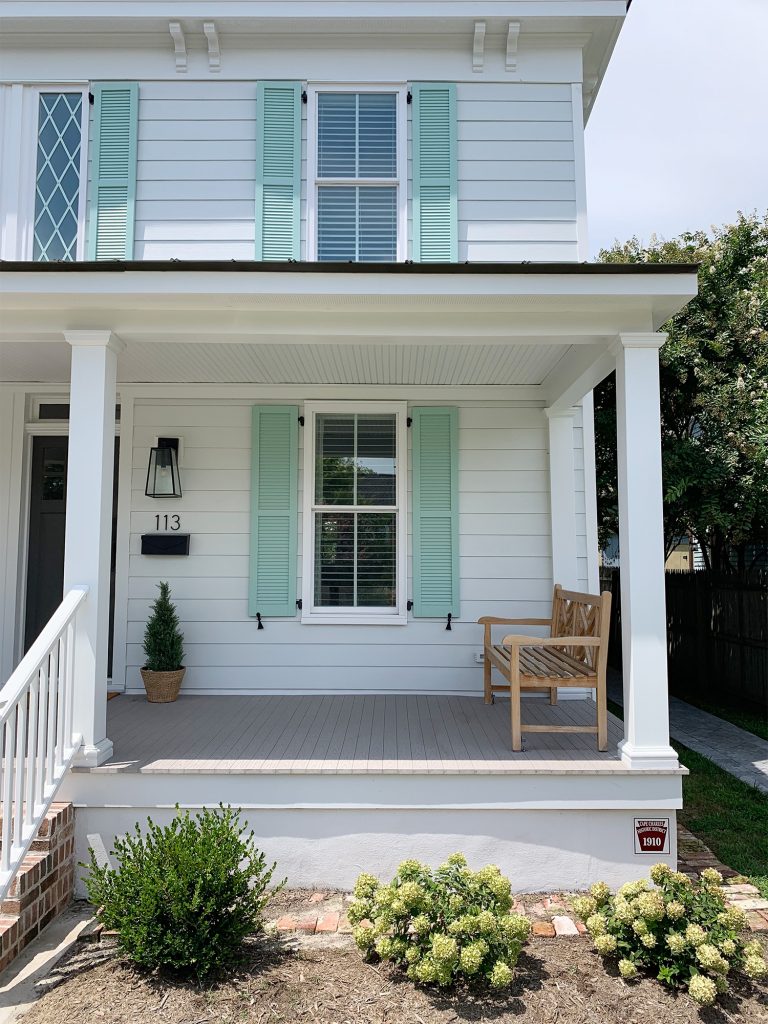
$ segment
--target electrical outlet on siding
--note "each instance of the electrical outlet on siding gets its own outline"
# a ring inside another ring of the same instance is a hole
[[[484,651],[476,651],[474,654],[474,662],[477,664],[484,664]]]

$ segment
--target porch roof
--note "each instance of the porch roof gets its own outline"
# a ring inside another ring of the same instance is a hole
[[[0,299],[4,312],[0,329],[0,378],[6,381],[66,382],[70,357],[64,337],[66,331],[109,329],[127,344],[118,367],[119,382],[408,385],[542,386],[542,400],[556,398],[564,383],[599,361],[597,380],[611,369],[610,348],[619,333],[656,331],[696,293],[695,265],[534,264],[358,264],[150,261],[121,263],[3,263],[0,278]]]

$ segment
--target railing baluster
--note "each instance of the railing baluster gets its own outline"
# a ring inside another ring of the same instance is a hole
[[[37,814],[37,807],[43,804],[45,795],[44,790],[44,770],[46,761],[45,750],[46,727],[48,699],[48,677],[46,668],[42,666],[39,670],[40,692],[38,710],[37,733],[37,752],[35,768],[35,814]]]
[[[37,744],[38,740],[37,727],[39,691],[39,674],[32,678],[30,683],[28,713],[29,724],[28,726],[24,823],[25,831],[32,827],[35,814],[36,794],[35,790],[37,757]]]
[[[54,775],[55,741],[55,733],[57,709],[57,666],[55,650],[51,650],[49,657],[49,691],[47,725],[46,756],[46,769],[45,778],[46,796],[48,788],[53,785]]]
[[[56,740],[55,763],[56,774],[58,775],[64,763],[64,704],[63,681],[64,670],[66,666],[66,651],[64,638],[60,637],[58,641],[58,672],[56,689],[58,698],[57,715]]]
[[[74,624],[71,620],[67,626],[66,632],[67,640],[67,657],[64,689],[66,697],[65,732],[67,749],[71,750],[73,743],[73,716],[74,694]]]
[[[0,852],[0,869],[4,872],[10,870],[12,826],[12,790],[17,708],[14,703],[6,720],[4,731],[4,748],[3,771],[2,800],[2,848]]]
[[[17,703],[16,724],[16,754],[14,766],[14,784],[13,788],[14,810],[14,846],[21,846],[24,838],[23,828],[24,818],[23,808],[24,784],[26,769],[26,745],[27,715],[25,706],[26,700],[26,693],[19,698]]]

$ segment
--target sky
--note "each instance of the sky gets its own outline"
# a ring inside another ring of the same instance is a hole
[[[768,0],[634,0],[620,35],[586,129],[586,149],[590,248],[593,259],[601,248],[636,235],[646,243],[653,233],[668,239],[682,232],[734,221],[738,211],[768,210]]]

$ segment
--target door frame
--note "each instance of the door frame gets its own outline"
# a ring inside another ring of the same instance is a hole
[[[35,436],[69,436],[69,420],[37,420],[40,403],[70,403],[70,389],[67,385],[58,389],[49,385],[40,390],[20,389],[25,396],[24,413],[22,462],[19,494],[18,555],[18,572],[16,590],[16,622],[14,638],[13,667],[17,664],[24,649],[26,621],[26,606],[28,574],[29,538],[33,444]],[[117,517],[115,575],[115,607],[113,629],[113,655],[112,676],[107,679],[108,690],[124,690],[124,642],[125,626],[118,632],[118,596],[120,589],[121,502],[123,478],[124,447],[121,443],[116,473],[117,477]],[[118,390],[117,403],[121,405],[121,420],[115,423],[115,437],[120,438],[123,413],[123,404]],[[123,653],[119,658],[117,640],[122,632]],[[132,430],[127,430],[128,436],[132,435]],[[114,686],[113,679],[119,680]],[[13,499],[13,482],[11,489]]]

